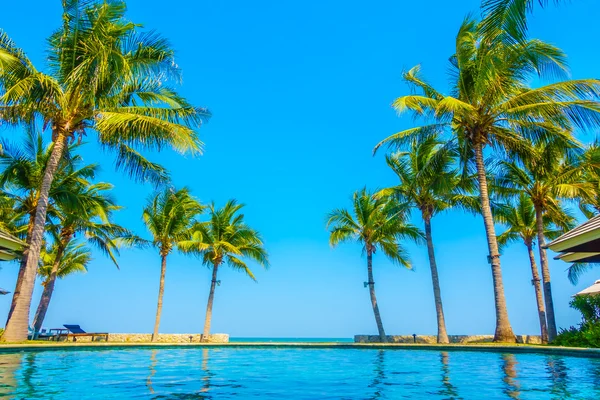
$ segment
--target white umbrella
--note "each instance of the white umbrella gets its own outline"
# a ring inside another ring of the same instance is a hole
[[[597,280],[593,285],[577,293],[575,296],[583,295],[600,294],[600,280]]]

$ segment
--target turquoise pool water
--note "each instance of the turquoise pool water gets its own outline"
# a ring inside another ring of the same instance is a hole
[[[531,354],[505,354],[486,352],[474,352],[418,350],[241,348],[190,348],[84,350],[80,349],[0,354],[0,397],[23,399],[285,399],[570,399],[600,399],[600,359],[593,359]]]

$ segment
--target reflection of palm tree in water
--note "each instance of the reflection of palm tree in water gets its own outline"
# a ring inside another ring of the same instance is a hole
[[[458,399],[458,392],[456,387],[451,383],[450,379],[449,352],[440,352],[440,358],[442,366],[441,368],[442,372],[442,384],[443,386],[440,392],[441,395],[446,396],[451,399]]]
[[[520,399],[520,385],[517,379],[518,378],[516,368],[517,362],[515,356],[512,354],[502,354],[503,364],[503,370],[504,374],[503,381],[505,384],[504,393],[508,396],[513,399]]]
[[[37,367],[35,361],[36,353],[27,352],[25,358],[23,376],[24,387],[26,388],[25,398],[34,398],[37,396],[35,390],[35,386],[32,381],[32,378],[36,371]]]
[[[551,356],[546,358],[547,367],[547,371],[550,377],[552,383],[551,386],[551,393],[555,395],[557,399],[562,399],[570,397],[570,394],[568,390],[568,368],[565,363],[563,359]]]
[[[23,353],[5,353],[0,358],[0,397],[16,398],[15,393],[19,386],[14,373],[21,367],[23,357]]]
[[[372,382],[369,386],[369,388],[374,388],[375,391],[371,399],[378,399],[384,395],[383,390],[384,389],[383,382],[386,378],[385,371],[385,350],[378,350],[377,354],[374,361],[374,369],[375,375]]]
[[[202,378],[203,384],[203,388],[202,386],[201,392],[204,393],[208,392],[210,389],[210,381],[211,373],[208,367],[209,350],[205,348],[202,351],[202,369],[204,373],[204,377]]]
[[[156,357],[157,353],[157,349],[153,349],[152,351],[151,349],[151,357],[150,372],[147,378],[146,385],[150,393],[153,394],[155,393],[152,383],[152,379],[156,373],[157,358]]]

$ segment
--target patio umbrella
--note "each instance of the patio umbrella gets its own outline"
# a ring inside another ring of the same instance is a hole
[[[600,280],[596,280],[594,284],[591,286],[577,293],[575,296],[587,295],[591,295],[600,294]]]

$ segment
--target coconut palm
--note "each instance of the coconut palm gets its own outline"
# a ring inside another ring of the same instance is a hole
[[[532,201],[526,194],[521,192],[515,202],[496,209],[495,216],[496,220],[506,226],[506,230],[498,236],[498,242],[501,250],[510,243],[520,241],[526,246],[528,253],[532,275],[532,283],[535,293],[539,319],[542,342],[547,343],[549,338],[546,318],[546,314],[542,291],[541,282],[536,262],[533,248],[538,237],[537,233],[536,216],[535,209]],[[572,226],[574,218],[561,208],[554,210],[559,214],[546,214],[543,221],[544,229],[544,236],[552,239],[557,237]]]
[[[132,240],[133,235],[126,229],[112,222],[113,213],[122,208],[116,205],[109,193],[113,186],[106,183],[92,184],[75,186],[72,189],[72,201],[60,205],[57,211],[57,224],[49,229],[54,235],[53,257],[54,262],[45,281],[43,293],[34,318],[33,326],[34,332],[39,332],[42,326],[60,269],[64,258],[62,253],[67,251],[77,235],[82,235],[86,242],[93,245],[110,258],[118,268],[116,257],[119,252],[118,246],[123,242]]]
[[[456,39],[456,51],[450,61],[452,83],[450,95],[443,94],[421,79],[419,65],[404,74],[404,80],[419,93],[398,97],[392,105],[398,112],[413,111],[417,116],[432,120],[431,124],[411,128],[391,135],[376,146],[375,151],[384,144],[402,147],[417,137],[446,133],[449,141],[460,147],[461,161],[464,168],[474,168],[476,172],[494,286],[496,317],[495,341],[512,342],[516,340],[509,321],[503,285],[500,258],[489,196],[485,159],[486,154],[491,156],[508,151],[516,155],[528,153],[531,141],[547,140],[552,137],[569,137],[574,128],[588,128],[600,125],[600,105],[597,100],[600,93],[600,81],[595,79],[559,81],[533,89],[528,86],[529,79],[536,76],[542,79],[563,78],[567,69],[564,54],[557,48],[538,40],[527,40],[518,45],[506,43],[501,30],[483,37],[479,24],[468,17],[461,26]]]
[[[425,235],[431,272],[438,328],[437,343],[449,343],[445,322],[437,264],[435,256],[432,233],[431,220],[436,215],[455,206],[462,206],[467,207],[478,201],[476,197],[468,195],[465,189],[469,189],[456,171],[455,162],[456,155],[454,149],[442,146],[442,142],[433,136],[411,142],[409,151],[396,153],[386,157],[387,164],[399,178],[400,184],[394,187],[382,190],[378,195],[390,195],[409,206],[419,210],[425,227]]]
[[[407,212],[406,208],[393,199],[385,196],[376,196],[363,189],[354,193],[352,199],[352,210],[342,209],[337,209],[328,214],[326,226],[330,231],[330,244],[334,247],[343,242],[354,241],[363,244],[363,250],[367,257],[367,268],[368,280],[366,284],[369,288],[369,292],[378,332],[381,342],[386,342],[387,340],[379,309],[375,291],[375,283],[373,277],[373,255],[379,250],[394,263],[401,265],[408,269],[412,268],[408,255],[401,245],[401,240],[406,238],[414,240],[422,239],[422,233],[414,226],[407,223]]]
[[[188,239],[189,230],[198,215],[202,212],[204,207],[195,199],[191,196],[187,188],[176,190],[168,188],[158,192],[150,198],[143,212],[143,220],[153,239],[148,243],[158,251],[161,259],[161,268],[156,316],[152,337],[152,341],[157,341],[162,310],[165,280],[167,264],[167,258],[172,251],[180,246],[183,241]]]
[[[75,273],[82,273],[87,271],[87,265],[92,259],[90,250],[81,243],[77,244],[72,240],[64,249],[61,243],[57,242],[43,251],[40,260],[40,266],[38,270],[38,275],[43,279],[42,284],[44,289],[34,319],[34,332],[38,333],[43,323],[44,318],[54,291],[55,280],[64,278]]]
[[[19,231],[11,231],[17,234],[27,243],[31,243],[36,210],[40,195],[40,188],[42,184],[44,169],[52,152],[52,146],[45,145],[41,134],[37,133],[35,125],[27,126],[25,138],[20,146],[5,140],[0,141],[1,150],[0,155],[0,193],[10,199],[13,204],[11,208],[10,223],[20,225]],[[58,165],[52,185],[48,194],[48,215],[52,220],[56,215],[56,208],[58,203],[68,203],[73,201],[73,185],[84,185],[89,184],[88,180],[94,177],[98,167],[94,165],[82,165],[82,157],[73,154],[77,145],[71,145],[68,149],[69,157],[65,157]],[[10,319],[20,296],[26,270],[28,247],[21,258],[18,277],[8,317]]]
[[[53,147],[44,171],[25,270],[22,276],[21,293],[7,324],[3,340],[26,340],[29,310],[40,251],[42,246],[50,189],[67,143],[94,131],[101,147],[117,152],[116,166],[141,181],[163,182],[169,178],[164,168],[144,158],[139,150],[152,149],[159,150],[168,146],[182,152],[199,153],[201,145],[195,130],[208,115],[206,110],[192,106],[168,85],[180,77],[172,50],[165,39],[153,32],[140,31],[140,25],[125,20],[125,2],[117,0],[63,0],[63,24],[49,39],[48,59],[50,68],[45,72],[38,70],[23,52],[4,32],[0,32],[0,122],[11,125],[17,125],[41,119],[52,134]]]
[[[222,264],[243,272],[255,282],[256,278],[244,258],[254,261],[265,269],[269,267],[268,257],[260,234],[245,223],[244,216],[241,212],[244,205],[238,203],[234,200],[230,200],[221,208],[217,208],[213,202],[208,208],[208,221],[195,223],[191,231],[191,236],[188,240],[181,243],[182,251],[200,256],[204,265],[212,269],[212,276],[202,337],[203,341],[209,341],[214,297],[217,282],[218,271]]]
[[[559,221],[558,217],[565,215],[561,200],[572,200],[583,197],[589,196],[592,191],[592,185],[585,181],[585,169],[581,162],[581,158],[575,156],[579,153],[577,144],[572,142],[556,141],[548,143],[539,143],[532,148],[527,156],[520,161],[502,161],[495,180],[498,187],[507,189],[522,193],[530,199],[534,209],[537,240],[542,273],[549,341],[553,341],[557,334],[557,329],[552,295],[551,280],[545,243],[545,230],[544,219],[546,215],[554,222]],[[566,220],[561,227],[568,228],[573,226]]]

